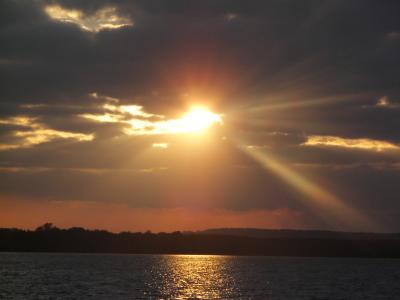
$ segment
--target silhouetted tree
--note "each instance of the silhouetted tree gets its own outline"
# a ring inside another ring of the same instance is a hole
[[[36,231],[45,231],[58,230],[58,228],[51,223],[46,223],[36,228]]]

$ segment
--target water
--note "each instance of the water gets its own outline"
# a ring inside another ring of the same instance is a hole
[[[400,299],[400,260],[380,259],[324,258],[243,257],[225,256],[145,255],[79,254],[50,254],[0,253],[0,299],[182,299],[307,299],[311,300],[350,299]]]

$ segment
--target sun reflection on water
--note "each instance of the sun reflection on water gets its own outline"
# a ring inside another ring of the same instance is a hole
[[[156,287],[158,291],[158,295],[146,295],[160,299],[219,299],[234,294],[235,281],[229,270],[229,257],[208,255],[166,255],[160,263],[160,265],[156,269],[150,270],[152,279],[151,285],[162,282],[161,286]],[[155,286],[149,287],[149,290]]]

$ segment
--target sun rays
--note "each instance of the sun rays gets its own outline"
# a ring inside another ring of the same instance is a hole
[[[333,192],[328,190],[303,173],[284,161],[293,159],[293,157],[288,157],[284,159],[277,155],[274,147],[253,145],[246,140],[246,133],[242,134],[237,132],[229,136],[231,141],[240,151],[253,160],[264,169],[270,171],[297,193],[299,197],[295,197],[305,205],[316,216],[328,225],[336,229],[350,228],[354,230],[378,230],[382,227],[361,211],[352,206],[346,199],[342,199]],[[296,101],[272,96],[273,101],[254,102],[244,108],[231,111],[233,116],[239,116],[242,121],[241,125],[256,126],[261,130],[267,130],[264,126],[272,128],[283,125],[278,121],[274,122],[279,113],[288,112],[306,107],[311,107],[327,105],[332,105],[339,102],[356,102],[363,98],[365,94],[350,94]],[[351,139],[321,135],[317,141],[315,135],[303,133],[305,143],[299,142],[298,146],[342,148],[342,150],[353,151],[357,150],[375,152],[384,152],[390,150],[397,149],[398,146],[387,142],[368,139]],[[265,134],[265,138],[268,145],[269,134]],[[262,116],[258,123],[257,115]],[[226,114],[229,121],[230,114]],[[291,123],[286,125],[290,126],[295,125]],[[316,128],[317,132],[322,128]]]
[[[218,135],[220,139],[229,140],[237,148],[259,164],[263,168],[279,178],[291,189],[295,191],[297,196],[293,198],[301,202],[317,217],[331,227],[336,229],[351,228],[355,230],[362,229],[375,229],[380,228],[377,224],[348,202],[320,185],[308,176],[284,161],[293,159],[293,157],[280,158],[275,152],[275,147],[268,147],[268,140],[274,138],[269,134],[264,135],[266,145],[262,146],[247,143],[246,134],[231,127],[231,123],[237,115],[241,116],[245,125],[254,125],[257,120],[256,115],[262,116],[261,129],[266,130],[263,126],[281,126],[276,121],[278,112],[290,112],[297,108],[326,105],[330,105],[337,102],[357,100],[360,95],[340,95],[325,98],[296,101],[286,101],[278,96],[268,103],[254,103],[245,108],[233,110],[224,113],[224,115],[213,112],[205,106],[193,106],[187,111],[175,116],[160,115],[148,112],[141,105],[121,105],[118,99],[105,98],[105,103],[100,107],[104,113],[96,115],[80,115],[85,118],[96,122],[117,123],[124,125],[124,133],[130,136],[145,135],[164,136],[139,155],[134,160],[144,160],[145,157],[153,155],[171,155],[171,152],[182,151],[174,145],[174,139],[178,138],[185,141],[199,140],[202,144],[206,138],[197,139],[196,135],[206,133],[210,136],[216,125],[226,125]],[[377,143],[373,140],[349,139],[330,136],[328,140],[321,136],[316,140],[316,135],[303,133],[301,137],[296,140],[296,146],[303,148],[308,147],[339,147],[345,150],[352,151],[361,149],[365,151],[379,150],[386,151],[385,144]],[[286,139],[286,133],[282,132]]]
[[[317,184],[308,179],[304,175],[297,172],[277,159],[271,151],[268,151],[264,148],[261,149],[253,147],[248,147],[243,141],[236,141],[236,146],[255,161],[263,168],[272,172],[279,177],[292,188],[301,194],[300,199],[304,199],[304,204],[310,208],[314,214],[331,226],[347,228],[352,228],[357,231],[361,228],[376,229],[377,225],[355,209],[350,206],[333,194]]]

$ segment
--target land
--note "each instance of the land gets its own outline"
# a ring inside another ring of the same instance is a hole
[[[298,256],[315,257],[359,257],[400,258],[400,234],[368,233],[357,233],[326,231],[244,229],[213,229],[196,232],[153,233],[129,232],[114,233],[103,230],[89,230],[77,227],[66,229],[60,229],[48,223],[35,230],[24,230],[12,228],[0,228],[0,251],[13,252],[67,252],[90,253],[121,253],[144,254],[209,254],[232,255]]]

